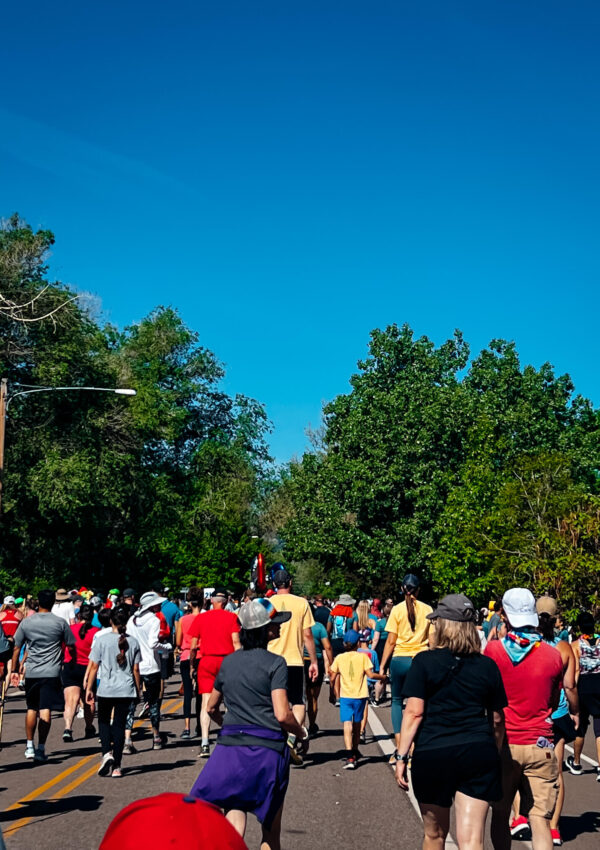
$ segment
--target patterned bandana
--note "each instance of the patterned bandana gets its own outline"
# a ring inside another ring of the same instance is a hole
[[[518,664],[526,657],[528,653],[539,646],[541,640],[541,635],[534,631],[530,631],[526,629],[512,629],[501,642],[514,665]]]

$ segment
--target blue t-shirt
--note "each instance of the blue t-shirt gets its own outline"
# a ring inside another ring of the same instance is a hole
[[[102,625],[99,619],[97,610],[96,612],[95,610],[92,620],[92,626],[98,628],[102,629]]]
[[[323,658],[323,651],[322,640],[329,637],[326,629],[321,623],[317,622],[311,629],[314,639],[317,659]],[[308,660],[309,656],[305,646],[304,651],[304,658]]]
[[[161,605],[161,611],[166,620],[171,633],[173,633],[175,622],[180,619],[182,615],[180,609],[174,602],[168,601]]]

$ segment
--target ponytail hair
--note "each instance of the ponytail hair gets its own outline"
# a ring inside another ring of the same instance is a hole
[[[413,596],[411,591],[405,589],[405,600],[407,608],[407,614],[410,626],[412,631],[415,632],[416,622],[416,615],[414,601]]]
[[[85,604],[80,607],[79,618],[82,624],[79,633],[80,639],[84,639],[88,632],[93,626],[92,621],[94,614],[94,609],[89,605]]]
[[[119,642],[118,644],[119,652],[116,658],[119,667],[125,668],[127,664],[126,652],[130,648],[127,639],[126,629],[128,618],[128,611],[122,607],[119,607],[111,609],[111,623],[116,626],[119,634]]]
[[[546,612],[541,612],[539,615],[539,630],[544,641],[553,642],[555,637],[554,628],[556,621],[556,617],[552,617]]]

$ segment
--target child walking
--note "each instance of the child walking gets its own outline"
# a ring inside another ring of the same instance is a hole
[[[344,651],[335,658],[329,672],[330,680],[330,703],[336,703],[335,683],[339,675],[340,681],[340,719],[343,724],[344,743],[347,755],[343,760],[343,769],[356,769],[360,754],[358,750],[361,725],[368,699],[368,678],[385,681],[386,677],[374,670],[370,655],[358,652],[359,633],[352,628],[343,636]]]

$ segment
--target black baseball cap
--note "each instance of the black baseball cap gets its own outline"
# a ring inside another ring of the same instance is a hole
[[[131,597],[135,597],[135,592],[133,588],[126,588],[123,592],[122,596],[125,598]]]
[[[273,584],[277,586],[280,585],[284,585],[291,581],[291,576],[286,569],[280,569],[275,572],[273,579]]]
[[[431,613],[427,615],[427,619],[432,620],[440,618],[458,622],[474,622],[476,614],[474,606],[470,599],[462,594],[451,594],[443,598],[438,604],[436,609]]]
[[[402,587],[410,591],[415,590],[420,587],[420,580],[416,575],[412,574],[408,574],[403,577],[402,583]]]
[[[211,594],[211,598],[218,597],[223,597],[227,599],[229,595],[228,591],[224,588],[220,587],[216,587]]]

